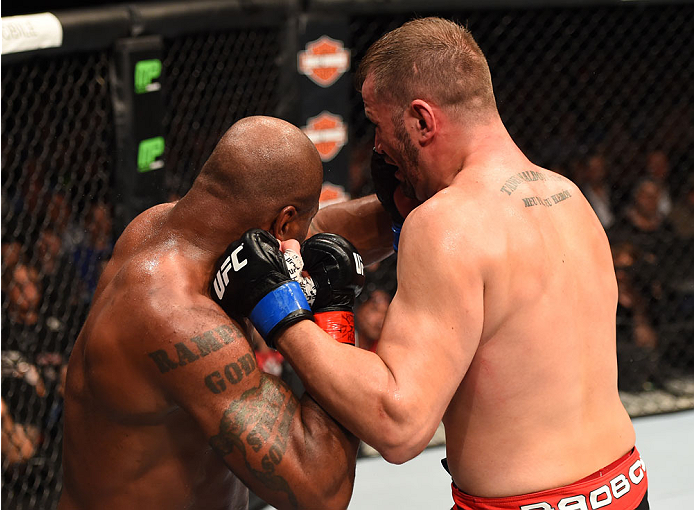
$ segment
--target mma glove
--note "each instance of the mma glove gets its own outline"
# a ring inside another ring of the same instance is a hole
[[[315,322],[325,331],[339,342],[355,345],[354,318],[353,309],[356,298],[362,290],[365,280],[363,262],[356,248],[348,241],[339,235],[328,233],[321,233],[311,237],[302,244],[301,251],[305,271],[309,273],[315,287],[315,298],[312,306]]]
[[[380,154],[374,149],[371,160],[371,173],[377,197],[386,211],[391,217],[392,222],[393,240],[393,248],[397,252],[398,248],[399,238],[404,219],[397,207],[394,196],[399,183],[395,175],[397,167],[386,162],[384,156]]]
[[[243,316],[248,318],[269,346],[274,348],[276,337],[288,326],[302,320],[313,318],[313,314],[299,283],[291,279],[283,254],[279,251],[279,243],[276,238],[267,232],[260,229],[250,229],[240,239],[230,244],[215,265],[214,277],[210,285],[210,292],[213,300],[231,317]]]

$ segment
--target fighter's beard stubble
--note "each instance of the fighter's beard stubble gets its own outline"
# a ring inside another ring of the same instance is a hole
[[[408,177],[413,173],[418,172],[418,152],[415,146],[410,139],[405,129],[404,120],[401,116],[393,119],[394,125],[394,132],[398,145],[398,151],[404,160],[405,168],[400,169],[404,180],[400,182],[400,186],[404,195],[409,198],[413,199],[417,199],[414,187]]]

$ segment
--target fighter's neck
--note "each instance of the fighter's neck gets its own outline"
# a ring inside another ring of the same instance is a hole
[[[462,179],[469,177],[470,173],[476,174],[523,168],[532,164],[520,150],[512,139],[499,119],[499,122],[474,130],[474,132],[460,133],[460,137],[456,140],[451,139],[443,146],[448,147],[448,152],[442,151],[434,157],[440,158],[430,167],[437,169],[438,180],[435,184],[432,195]]]
[[[225,250],[230,243],[241,236],[246,229],[241,224],[229,205],[221,205],[213,198],[204,200],[187,195],[176,203],[169,213],[167,220],[167,226],[183,240],[197,251],[201,262],[213,264]]]
[[[464,173],[468,169],[479,171],[485,169],[494,170],[525,167],[532,164],[518,147],[506,130],[501,121],[492,125],[488,129],[484,129],[477,132],[474,137],[469,140],[460,159],[460,172]]]

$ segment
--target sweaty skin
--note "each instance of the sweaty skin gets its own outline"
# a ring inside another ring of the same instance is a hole
[[[248,491],[244,484],[272,505],[281,508],[345,508],[351,495],[358,441],[340,427],[306,395],[299,401],[282,381],[259,371],[245,326],[227,317],[207,292],[216,260],[229,242],[245,231],[224,208],[229,198],[223,193],[209,194],[209,186],[200,184],[178,203],[158,205],[137,217],[122,234],[97,288],[90,313],[73,349],[69,364],[65,394],[64,449],[64,487],[59,510],[116,509],[180,509],[223,510],[248,508]],[[314,209],[298,225],[287,230],[299,238],[305,232]],[[316,204],[322,174],[318,158],[310,167],[318,172],[315,194]],[[283,231],[281,214],[272,223],[273,231]],[[261,208],[252,211],[261,227],[265,225]],[[282,129],[269,120],[269,131],[273,133]],[[222,162],[235,161],[222,151]],[[278,164],[268,155],[270,166]],[[289,146],[298,143],[289,137]],[[216,215],[199,213],[214,210]]]
[[[397,261],[398,289],[386,315],[376,354],[335,344],[313,324],[305,320],[285,330],[277,346],[301,376],[308,390],[336,419],[394,463],[404,462],[419,454],[431,439],[440,421],[445,425],[448,464],[455,484],[466,493],[482,497],[501,497],[531,493],[570,484],[617,460],[635,445],[634,429],[618,395],[615,338],[617,287],[607,236],[587,201],[570,180],[530,163],[510,139],[497,114],[463,147],[447,141],[462,139],[453,129],[469,129],[452,125],[442,111],[419,100],[412,103],[429,109],[419,117],[406,109],[405,122],[411,139],[423,140],[417,161],[407,159],[390,122],[391,112],[376,101],[368,76],[362,90],[367,115],[376,125],[376,147],[400,168],[396,175],[424,202],[407,216],[402,230]],[[438,124],[441,151],[427,148],[433,118]],[[327,221],[319,212],[314,223],[341,235],[344,226]],[[446,158],[464,160],[460,167],[445,168]]]

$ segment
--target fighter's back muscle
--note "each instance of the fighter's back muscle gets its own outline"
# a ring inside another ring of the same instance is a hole
[[[130,225],[121,237],[102,277],[89,314],[71,355],[66,392],[66,453],[64,461],[67,498],[84,498],[87,494],[115,507],[132,507],[133,501],[119,499],[122,487],[129,486],[138,493],[141,502],[151,490],[157,491],[155,507],[169,498],[187,497],[196,484],[205,484],[200,494],[211,497],[234,490],[237,482],[216,455],[212,454],[206,439],[193,419],[178,406],[151,376],[156,370],[155,361],[147,354],[169,345],[172,330],[187,328],[201,316],[219,313],[202,291],[204,278],[177,241],[159,235],[159,227],[170,206],[160,206],[144,213]],[[160,484],[167,479],[175,484],[163,494]],[[229,500],[224,496],[217,499],[217,504]],[[108,471],[103,471],[104,462],[108,463]]]
[[[535,325],[541,328],[563,327],[572,330],[571,318],[600,316],[604,318],[613,315],[612,302],[616,300],[616,285],[606,236],[590,206],[572,182],[547,170],[536,168],[520,172],[509,172],[506,181],[493,174],[485,184],[485,191],[476,198],[489,204],[482,226],[487,235],[482,248],[487,264],[485,278],[485,299],[489,304],[485,309],[485,337],[491,338],[499,325],[514,327],[514,316],[526,320],[531,310],[542,315],[542,323]]]
[[[83,374],[90,391],[98,396],[103,410],[115,419],[119,413],[125,421],[133,422],[138,414],[146,422],[150,422],[160,413],[167,413],[171,406],[156,388],[151,388],[142,369],[142,350],[147,346],[167,341],[161,335],[170,321],[186,320],[186,316],[199,298],[191,288],[189,263],[172,242],[160,238],[156,231],[166,209],[156,208],[142,215],[131,224],[121,238],[99,284],[90,312],[75,349],[84,364]],[[139,390],[131,394],[123,390],[130,385]]]
[[[630,442],[626,416],[617,399],[614,347],[614,311],[616,304],[616,284],[606,237],[588,204],[573,183],[553,173],[536,167],[530,172],[492,172],[459,178],[451,187],[434,197],[460,227],[468,230],[471,241],[465,248],[473,252],[484,282],[484,323],[478,349],[445,417],[447,442],[454,475],[463,488],[480,495],[494,495],[492,487],[497,482],[480,458],[508,464],[504,482],[495,487],[510,494],[540,489],[546,473],[534,473],[538,487],[514,473],[514,458],[499,451],[499,445],[511,442],[520,456],[557,455],[551,460],[566,462],[565,454],[588,452],[603,445],[601,437],[620,430],[625,436],[614,442],[617,452]],[[571,482],[574,475],[591,466],[571,465],[566,479],[552,479],[549,483]],[[597,456],[588,461],[607,464],[614,452],[606,452],[607,459]]]

